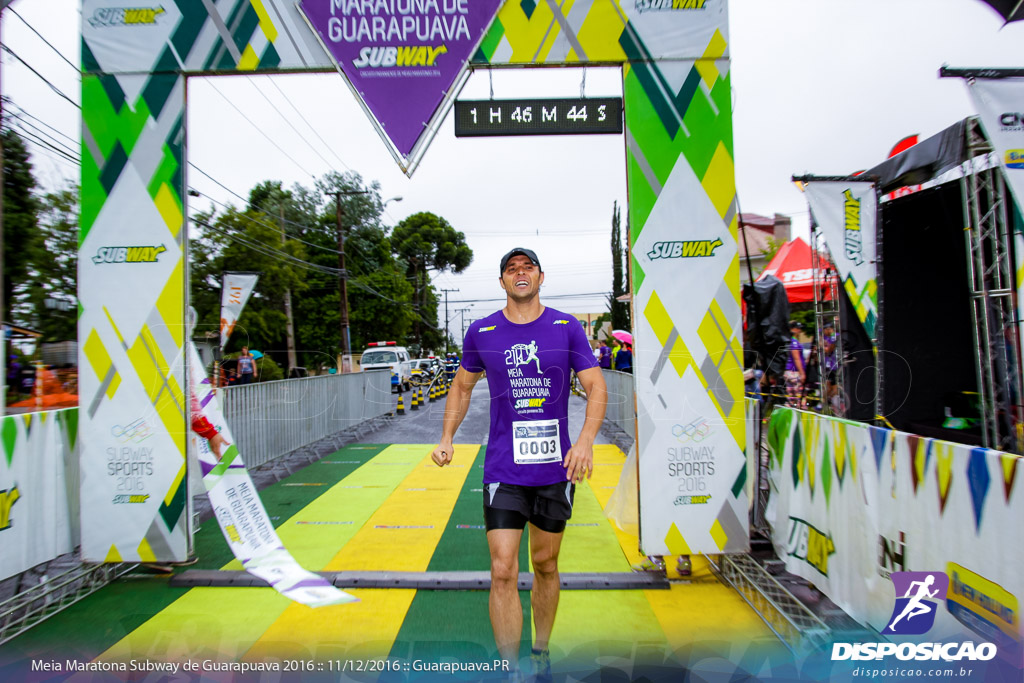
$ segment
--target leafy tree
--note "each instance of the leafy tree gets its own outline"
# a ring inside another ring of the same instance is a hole
[[[428,212],[421,212],[406,218],[395,227],[392,233],[392,244],[394,251],[407,262],[407,274],[414,279],[419,315],[414,322],[416,344],[419,349],[442,346],[444,341],[437,324],[430,324],[431,332],[424,334],[425,320],[437,321],[437,298],[428,278],[428,271],[450,271],[459,274],[472,263],[473,253],[465,241],[465,234],[454,229],[444,218]]]
[[[27,324],[26,307],[18,305],[16,299],[23,299],[29,288],[29,278],[33,265],[32,255],[37,252],[40,240],[37,217],[40,210],[40,203],[35,193],[37,184],[33,176],[27,148],[21,137],[9,127],[4,127],[0,132],[4,158],[3,183],[3,249],[4,253],[3,286],[3,309],[0,313],[3,320]],[[11,315],[17,308],[19,313]]]
[[[28,255],[32,270],[25,282],[29,285],[21,294],[27,325],[43,333],[42,342],[73,340],[77,339],[77,272],[79,229],[79,191],[76,185],[68,183],[63,189],[45,195],[40,202],[39,235]]]
[[[229,346],[233,348],[246,344],[255,349],[284,349],[285,316],[283,312],[283,291],[289,287],[294,291],[301,291],[307,286],[301,261],[307,256],[303,244],[293,239],[281,240],[281,232],[271,216],[254,210],[240,211],[231,206],[227,211],[215,217],[202,213],[193,220],[202,232],[190,242],[192,262],[192,304],[200,315],[200,330],[214,330],[219,329],[221,273],[225,271],[251,271],[261,273],[256,287],[237,324]]]
[[[609,306],[611,325],[613,329],[630,330],[631,326],[629,305],[624,302],[618,301],[617,298],[627,293],[626,273],[623,261],[629,257],[628,248],[623,247],[622,242],[621,213],[616,201],[613,208],[611,235],[612,275],[612,293],[609,298]]]

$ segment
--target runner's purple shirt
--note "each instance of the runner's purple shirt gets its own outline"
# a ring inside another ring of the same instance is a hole
[[[568,454],[572,440],[568,432],[568,401],[570,393],[570,369],[578,372],[597,366],[592,349],[576,317],[546,307],[537,320],[524,325],[509,322],[501,310],[473,323],[464,340],[462,367],[473,373],[485,371],[490,395],[490,434],[485,457],[483,480],[485,484],[497,482],[529,486],[542,486],[566,481],[566,471],[561,462],[516,464],[513,435],[530,431],[528,421],[557,421],[561,459]],[[528,452],[533,443],[521,439],[518,444]]]

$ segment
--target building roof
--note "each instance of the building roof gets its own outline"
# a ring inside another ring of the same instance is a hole
[[[768,240],[774,236],[774,218],[765,217],[757,214],[741,213],[740,216],[742,227],[745,231],[746,245],[744,241],[743,229],[737,236],[739,253],[740,258],[746,258],[748,245],[750,250],[750,254],[753,259],[763,258],[763,252],[769,248]]]

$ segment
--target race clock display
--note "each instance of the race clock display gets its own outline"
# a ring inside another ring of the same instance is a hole
[[[455,102],[455,137],[534,135],[594,134],[616,134],[622,132],[623,103],[621,98],[571,98],[559,99],[464,100]]]

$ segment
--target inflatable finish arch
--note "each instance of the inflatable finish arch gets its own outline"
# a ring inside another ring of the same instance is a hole
[[[292,0],[177,0],[127,9],[120,0],[82,1],[82,206],[79,260],[83,559],[90,561],[181,561],[189,553],[186,460],[189,402],[183,366],[187,286],[185,82],[188,74],[332,71],[338,68]],[[727,0],[508,0],[501,4],[472,58],[472,66],[621,64],[623,72],[633,305],[642,549],[649,554],[742,552],[748,548],[739,272],[733,155]],[[342,0],[303,0],[341,13]],[[440,6],[442,0],[398,0],[398,5]],[[363,4],[393,8],[392,0]]]

